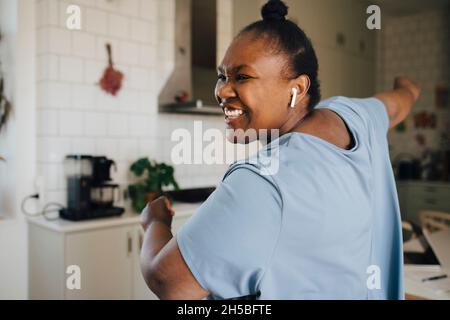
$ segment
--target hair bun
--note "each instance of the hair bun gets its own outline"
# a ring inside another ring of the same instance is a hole
[[[288,8],[284,2],[280,0],[270,0],[261,8],[261,13],[263,20],[269,20],[282,21],[286,20],[286,16],[288,13]]]

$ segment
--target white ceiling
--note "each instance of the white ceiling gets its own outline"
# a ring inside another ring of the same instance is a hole
[[[361,0],[368,4],[376,4],[380,6],[382,13],[386,13],[389,15],[404,15],[418,13],[422,11],[427,11],[433,9],[444,9],[448,10],[450,4],[450,0],[371,0],[373,1],[365,0]]]

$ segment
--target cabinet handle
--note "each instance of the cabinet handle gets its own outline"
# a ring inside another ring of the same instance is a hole
[[[139,232],[139,247],[140,251],[142,249],[143,241],[143,236],[141,232]]]
[[[132,239],[128,233],[127,238],[127,245],[128,255],[131,254],[132,250]]]
[[[434,187],[426,187],[425,189],[425,193],[426,192],[434,193],[436,190],[436,188]]]
[[[436,199],[435,199],[427,198],[429,199],[425,199],[425,203],[433,205],[437,204],[436,203]]]

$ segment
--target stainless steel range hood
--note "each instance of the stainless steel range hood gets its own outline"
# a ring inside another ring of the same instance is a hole
[[[176,0],[176,12],[175,45],[175,63],[174,70],[159,94],[159,113],[176,113],[210,115],[223,115],[222,111],[215,100],[214,90],[217,79],[216,62],[217,50],[216,45],[217,39],[217,15],[210,14],[217,11],[216,1],[206,0]],[[176,97],[183,91],[189,101],[176,102]]]

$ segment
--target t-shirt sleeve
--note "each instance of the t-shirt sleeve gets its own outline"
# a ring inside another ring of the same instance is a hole
[[[227,299],[257,294],[259,290],[258,286],[271,259],[279,234],[281,223],[282,200],[279,191],[270,179],[261,175],[243,166],[230,171],[217,188],[198,210],[179,231],[176,236],[177,242],[183,258],[199,284],[215,298]]]
[[[371,97],[373,98],[359,99],[355,99],[355,103],[360,104],[362,109],[362,115],[367,117],[367,121],[378,131],[386,136],[389,128],[389,119],[386,108],[383,102],[379,98]]]
[[[377,139],[386,139],[387,134],[389,127],[389,120],[384,103],[380,100],[374,97],[362,99],[358,98],[349,98],[340,96],[331,98],[320,103],[317,108],[327,108],[339,114],[346,122],[349,128],[362,138],[373,136]]]

